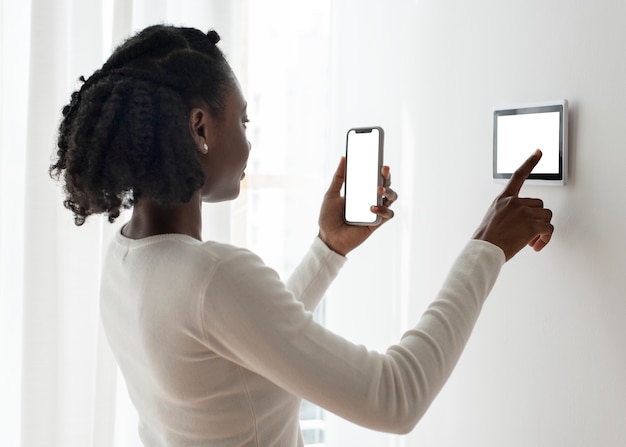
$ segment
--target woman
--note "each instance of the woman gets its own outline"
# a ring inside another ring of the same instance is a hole
[[[218,33],[155,25],[128,39],[82,86],[63,111],[56,161],[50,171],[65,181],[66,205],[80,226],[90,214],[106,213],[112,222],[123,208],[134,208],[131,219],[112,242],[104,263],[101,291],[101,311],[104,328],[140,418],[140,438],[146,446],[302,446],[297,414],[303,397],[354,422],[378,430],[405,434],[414,427],[453,369],[502,264],[528,243],[540,251],[552,236],[551,214],[538,199],[519,199],[516,194],[541,155],[538,151],[522,166],[492,206],[474,236],[455,263],[438,297],[412,329],[383,355],[348,342],[317,324],[310,314],[345,261],[345,255],[369,237],[377,227],[346,226],[342,218],[343,158],[324,198],[319,221],[319,233],[305,257],[285,284],[250,251],[224,244],[201,241],[201,204],[237,198],[250,147],[245,135],[246,103],[236,78],[218,47]],[[398,198],[390,186],[389,168],[384,166],[383,206],[371,208],[385,222],[394,216],[389,206]]]

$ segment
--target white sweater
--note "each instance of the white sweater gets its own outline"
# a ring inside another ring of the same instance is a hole
[[[140,418],[140,437],[147,447],[303,446],[298,421],[300,398],[306,399],[353,422],[378,430],[404,434],[411,430],[429,406],[454,368],[487,296],[505,260],[502,250],[486,242],[470,241],[453,266],[437,298],[414,327],[384,353],[371,352],[338,336],[313,321],[312,311],[345,261],[316,238],[311,248],[286,284],[252,252],[216,242],[203,243],[185,235],[162,235],[134,241],[118,234],[110,247],[104,265],[101,295],[101,311],[104,328]]]

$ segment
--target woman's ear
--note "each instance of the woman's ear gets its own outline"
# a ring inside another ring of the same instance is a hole
[[[203,154],[207,154],[209,150],[211,137],[213,134],[213,120],[209,111],[203,108],[195,107],[190,111],[189,125],[191,136],[198,151],[199,151]]]

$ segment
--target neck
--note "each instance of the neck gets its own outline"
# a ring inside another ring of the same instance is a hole
[[[124,227],[123,232],[124,235],[133,239],[138,239],[163,234],[172,234],[172,233],[188,235],[196,239],[201,240],[202,221],[201,216],[201,201],[199,193],[196,193],[189,202],[181,205],[173,206],[165,206],[157,204],[149,200],[140,200],[134,205],[132,216],[128,224]]]

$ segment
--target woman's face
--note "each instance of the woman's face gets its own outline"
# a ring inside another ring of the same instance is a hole
[[[219,202],[234,199],[239,195],[241,182],[245,175],[245,170],[251,146],[246,136],[247,106],[239,85],[236,81],[229,91],[223,116],[220,120],[212,120],[212,125],[208,127],[207,143],[209,147],[208,153],[200,156],[206,179],[201,192],[202,200],[206,202]]]

